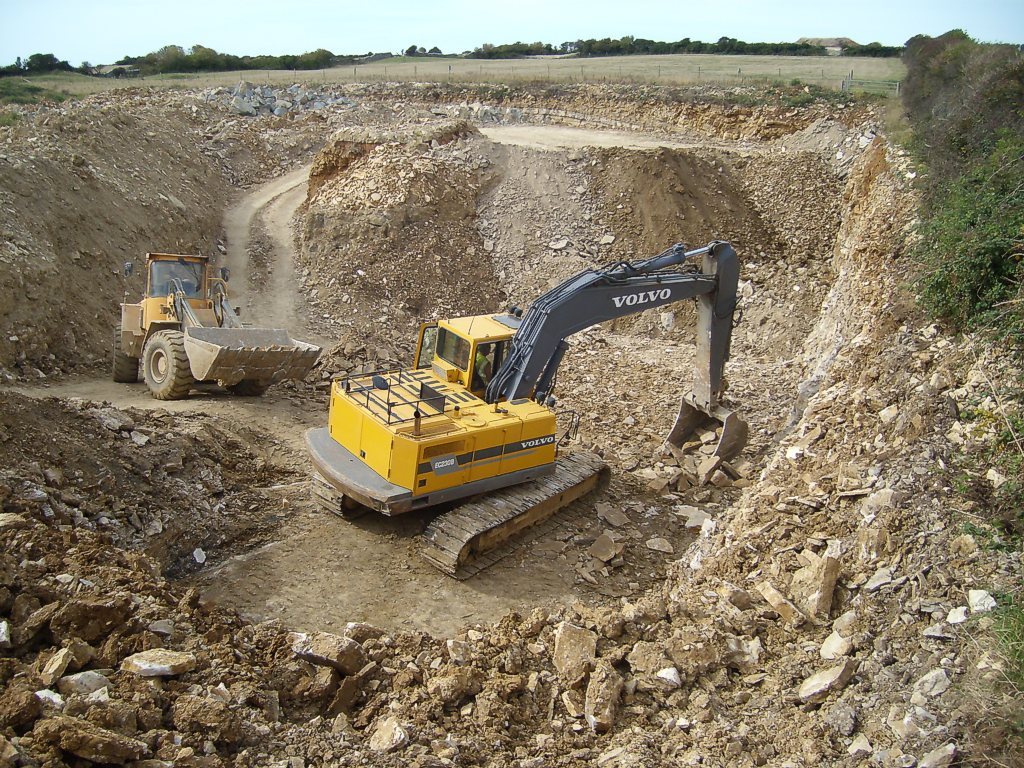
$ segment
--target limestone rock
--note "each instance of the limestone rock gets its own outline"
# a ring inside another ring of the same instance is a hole
[[[472,655],[472,646],[467,642],[449,638],[446,642],[446,647],[450,659],[456,664],[460,665],[468,663]]]
[[[656,537],[646,541],[647,548],[651,550],[668,554],[674,554],[674,549],[669,541],[660,537]]]
[[[607,533],[602,533],[588,549],[588,553],[602,562],[607,562],[613,559],[623,551],[625,545],[623,543],[614,541]]]
[[[556,627],[554,645],[554,665],[560,674],[572,685],[579,683],[592,670],[596,652],[597,635],[593,632],[562,620]]]
[[[950,687],[951,682],[945,670],[940,668],[931,671],[915,682],[914,689],[925,696],[930,697],[937,697],[946,691]]]
[[[827,618],[830,612],[835,586],[840,570],[840,549],[838,541],[830,541],[826,551],[820,556],[810,550],[804,550],[802,556],[809,564],[794,574],[790,590],[795,601],[811,618]]]
[[[844,637],[834,630],[823,643],[819,651],[821,658],[828,660],[832,660],[844,657],[849,654],[852,648],[852,640]]]
[[[33,732],[34,737],[42,742],[55,744],[62,750],[83,759],[98,763],[121,764],[148,756],[149,750],[146,744],[140,741],[101,727],[90,722],[67,716],[61,716],[36,722]]]
[[[857,662],[848,659],[841,664],[816,673],[805,680],[798,689],[798,695],[801,701],[815,703],[824,701],[830,692],[841,689],[851,679],[857,668]]]
[[[296,656],[316,665],[331,667],[345,675],[353,675],[360,671],[367,663],[367,657],[361,645],[352,639],[324,632],[314,632],[310,634],[300,633],[293,633],[292,649]]]
[[[44,683],[47,687],[52,686],[64,673],[74,660],[72,653],[66,648],[62,648],[53,654],[44,666],[40,676]]]
[[[379,752],[392,752],[405,746],[409,741],[409,735],[396,716],[378,721],[369,739],[369,745],[372,750]]]
[[[194,669],[196,660],[193,654],[185,652],[180,652],[162,648],[156,648],[131,655],[122,662],[121,668],[142,677],[157,677],[178,675]]]
[[[957,752],[957,748],[955,743],[950,742],[926,754],[918,764],[918,768],[947,768],[952,764]]]
[[[433,697],[448,705],[458,704],[465,697],[475,695],[481,691],[482,687],[481,681],[478,673],[470,669],[461,669],[451,674],[430,679],[427,684],[427,692]]]
[[[622,678],[607,660],[601,659],[598,663],[588,685],[585,698],[584,712],[586,721],[594,733],[607,733],[613,727],[617,713],[624,683]]]
[[[756,587],[757,590],[778,614],[786,621],[795,626],[801,624],[806,620],[803,614],[772,585],[766,581],[762,581]]]

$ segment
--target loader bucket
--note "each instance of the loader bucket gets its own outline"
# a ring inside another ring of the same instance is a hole
[[[747,443],[749,427],[735,412],[720,405],[706,409],[700,406],[694,394],[690,393],[683,396],[675,423],[665,442],[680,447],[691,440],[699,440],[699,431],[721,426],[721,433],[713,454],[727,460],[737,455]]]
[[[274,383],[287,379],[302,379],[314,365],[321,351],[317,346],[292,339],[286,330],[278,329],[192,327],[185,330],[184,345],[195,380],[219,381],[227,387],[246,379]]]

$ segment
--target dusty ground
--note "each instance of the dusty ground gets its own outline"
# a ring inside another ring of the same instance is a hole
[[[990,619],[975,595],[965,625],[952,619],[973,590],[1006,591],[1020,578],[1019,552],[985,547],[949,504],[948,460],[973,439],[948,404],[968,405],[986,397],[977,364],[914,313],[902,292],[902,249],[915,206],[903,158],[884,143],[866,110],[677,107],[660,91],[650,105],[582,88],[558,111],[552,94],[512,96],[493,106],[458,101],[458,92],[387,94],[368,86],[329,109],[286,117],[241,118],[196,94],[105,96],[37,114],[0,134],[0,203],[6,209],[0,265],[0,403],[0,538],[0,647],[0,759],[26,765],[153,759],[195,765],[838,765],[937,765],[971,751],[969,686],[994,667],[971,650],[970,637]],[[661,490],[677,468],[660,444],[692,375],[692,310],[647,313],[577,335],[559,380],[559,405],[582,415],[579,446],[601,451],[615,473],[609,486],[570,509],[565,526],[530,542],[467,583],[448,580],[419,561],[413,540],[428,518],[340,520],[320,514],[308,502],[301,433],[325,420],[327,383],[335,376],[408,359],[419,320],[521,304],[577,270],[721,238],[733,241],[744,263],[727,398],[752,424],[739,483]],[[308,381],[274,387],[262,399],[239,399],[212,387],[180,402],[156,403],[141,385],[114,385],[103,372],[118,300],[140,282],[119,277],[120,262],[152,249],[218,254],[246,318],[325,345],[324,359]],[[191,654],[193,668],[149,686],[123,665],[129,654],[159,647]],[[626,543],[621,560],[605,566],[587,551],[606,529]],[[103,671],[106,694],[74,692],[62,678],[81,669]],[[316,653],[296,645],[288,630],[329,632]],[[646,546],[656,536],[671,543],[670,554]]]

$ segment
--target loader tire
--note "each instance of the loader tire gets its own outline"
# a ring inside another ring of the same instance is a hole
[[[174,400],[186,398],[194,382],[188,358],[184,346],[183,333],[175,330],[166,330],[155,333],[146,344],[143,355],[143,372],[145,380],[154,398],[160,400]]]
[[[139,379],[139,358],[124,354],[121,348],[120,332],[115,330],[112,355],[112,378],[115,383],[137,383]]]
[[[257,397],[263,395],[270,386],[268,382],[250,379],[248,380],[243,380],[229,387],[229,391],[236,396],[249,397]]]

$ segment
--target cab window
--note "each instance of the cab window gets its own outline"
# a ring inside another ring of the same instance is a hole
[[[467,371],[469,367],[470,342],[445,328],[439,328],[438,333],[436,349],[437,356],[463,371]]]
[[[183,290],[188,298],[201,298],[204,268],[200,262],[174,261],[156,261],[150,265],[150,280],[149,297],[167,297],[174,289],[174,279],[180,280]]]
[[[502,364],[505,350],[505,342],[481,343],[477,345],[474,357],[474,366],[470,389],[474,392],[484,390]]]

